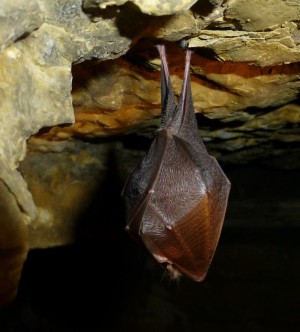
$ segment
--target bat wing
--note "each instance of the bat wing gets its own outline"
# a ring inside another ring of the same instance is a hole
[[[159,164],[149,179],[149,184],[143,187],[141,191],[145,191],[144,187],[148,188],[141,203],[134,209],[128,224],[128,229],[135,238],[140,238],[159,263],[171,264],[178,270],[188,275],[195,280],[202,280],[206,273],[217,243],[224,217],[224,213],[214,215],[217,219],[212,222],[211,208],[213,204],[211,194],[213,190],[209,187],[216,184],[209,179],[206,181],[205,165],[199,164],[192,156],[192,152],[181,139],[168,135],[167,130],[162,130],[164,139],[164,152]],[[214,168],[214,160],[205,153],[204,163],[210,160]],[[143,174],[147,171],[140,168],[139,172]],[[213,199],[216,203],[221,199]],[[216,167],[215,173],[220,170]]]
[[[167,144],[167,136],[165,131],[160,131],[153,142],[148,152],[144,158],[131,173],[128,178],[123,190],[122,195],[125,201],[126,209],[127,228],[136,226],[137,220],[141,219],[144,211],[150,198],[152,190],[155,185],[163,157]]]
[[[199,184],[203,182],[206,191],[205,198],[198,207],[197,211],[198,217],[198,227],[191,224],[189,233],[192,235],[194,230],[198,228],[199,232],[208,239],[207,266],[207,270],[215,251],[220,235],[224,220],[231,185],[229,181],[219,165],[216,159],[208,154],[205,148],[203,150],[199,149],[195,150],[193,145],[190,144],[181,138],[174,136],[174,139],[182,153],[186,153],[190,159],[191,164],[197,171],[198,176],[194,178]],[[205,213],[201,218],[200,216],[203,212],[205,209]],[[186,220],[187,227],[189,225],[188,218]],[[195,252],[200,251],[200,247],[197,250],[195,246]],[[179,232],[184,235],[189,232]],[[203,248],[202,244],[198,245]],[[205,227],[206,233],[204,230]]]
[[[158,47],[162,61],[162,128],[159,133],[146,156],[130,176],[124,190],[124,194],[127,207],[127,229],[136,238],[141,240],[158,262],[164,264],[173,276],[177,276],[180,271],[197,281],[203,280],[206,274],[218,242],[225,214],[230,187],[230,183],[214,158],[208,155],[198,131],[192,100],[189,73],[191,52],[187,50],[185,74],[183,86],[178,105],[174,101],[174,96],[170,81],[167,63],[163,46]]]

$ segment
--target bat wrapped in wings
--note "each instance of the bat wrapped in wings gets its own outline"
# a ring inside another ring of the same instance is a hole
[[[161,127],[147,154],[137,167],[131,173],[123,191],[127,214],[127,229],[133,237],[141,241],[157,261],[163,265],[169,271],[171,278],[175,278],[182,274],[186,275],[196,281],[202,281],[206,275],[218,242],[224,219],[230,187],[230,183],[215,158],[208,154],[198,131],[192,99],[190,79],[190,66],[191,52],[187,49],[183,87],[177,105],[171,84],[164,45],[157,46],[162,61],[161,78],[161,90],[162,114]]]

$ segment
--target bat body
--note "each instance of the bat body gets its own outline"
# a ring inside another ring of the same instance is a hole
[[[169,73],[164,46],[157,46],[162,62],[162,125],[146,156],[132,172],[128,179],[123,192],[127,213],[127,224],[126,228],[134,237],[142,242],[157,261],[166,267],[172,278],[183,274],[197,281],[202,281],[205,277],[218,242],[224,219],[230,187],[230,183],[214,157],[208,155],[198,131],[193,105],[189,75],[191,52],[187,50],[186,59],[184,81],[178,104],[176,104]]]

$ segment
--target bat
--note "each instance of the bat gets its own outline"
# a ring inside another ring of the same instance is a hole
[[[161,73],[161,105],[162,109],[161,126],[147,154],[129,176],[122,193],[125,201],[127,222],[126,229],[131,235],[145,246],[159,264],[165,267],[171,278],[175,279],[183,274],[198,282],[202,281],[206,275],[215,251],[223,224],[231,185],[215,158],[209,155],[205,147],[198,130],[193,104],[190,79],[190,69],[191,51],[187,49],[186,54],[184,78],[182,89],[178,103],[176,103],[167,63],[164,45],[157,45],[162,64]]]

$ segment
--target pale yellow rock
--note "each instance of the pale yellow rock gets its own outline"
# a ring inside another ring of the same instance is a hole
[[[297,25],[294,23],[290,23],[283,27],[279,27],[274,30],[267,32],[228,31],[222,31],[202,30],[197,37],[191,38],[188,43],[189,47],[194,48],[203,47],[212,49],[215,53],[216,58],[222,61],[245,62],[256,65],[265,66],[275,65],[300,61],[300,47],[294,43],[293,36],[297,30]]]
[[[110,6],[120,6],[128,2],[131,2],[138,6],[142,12],[151,15],[156,15],[158,16],[176,14],[185,11],[191,7],[197,0],[129,0],[85,0],[83,5],[86,7],[92,7],[98,5],[102,10]]]
[[[0,134],[2,138],[0,142],[0,150],[1,158],[13,169],[17,168],[18,162],[26,155],[26,140],[35,133],[42,127],[73,121],[73,112],[70,95],[71,86],[70,63],[67,62],[55,65],[45,67],[45,54],[37,54],[33,57],[30,52],[37,46],[33,42],[30,46],[26,44],[12,45],[3,52],[0,56],[0,80],[1,94],[0,105],[1,109],[0,116]],[[60,112],[59,109],[64,109],[64,112]]]
[[[30,151],[24,161],[22,161],[19,168],[28,184],[29,189],[34,196],[36,205],[38,206],[36,216],[28,227],[29,237],[28,241],[31,248],[42,248],[68,244],[73,243],[77,236],[78,229],[78,224],[80,217],[88,208],[94,198],[95,193],[105,180],[105,176],[108,170],[107,157],[113,146],[106,144],[91,144],[79,141],[46,142],[35,140],[30,143]]]
[[[286,22],[297,21],[299,20],[300,12],[300,3],[296,0],[270,0],[266,1],[256,0],[235,0],[230,2],[225,12],[225,18],[231,20],[237,21],[244,31],[263,31],[272,30],[284,26]]]
[[[41,136],[53,140],[62,140],[73,137],[101,137],[127,133],[147,125],[154,117],[160,116],[160,71],[152,71],[144,69],[125,60],[114,61],[108,68],[103,63],[93,67],[78,66],[73,70],[74,78],[73,101],[75,111],[76,121],[74,125],[63,127],[54,127]],[[204,114],[208,118],[221,120],[225,123],[233,121],[250,121],[256,115],[246,110],[253,107],[259,108],[277,107],[296,99],[300,89],[300,82],[298,78],[300,70],[299,64],[294,64],[263,68],[239,63],[221,63],[194,54],[192,58],[192,70],[191,75],[194,104],[196,112]],[[179,48],[169,47],[168,53],[170,60],[171,79],[176,95],[180,93],[182,84],[184,53]],[[148,63],[155,68],[159,64],[156,59],[151,59]],[[81,77],[85,78],[81,83]]]
[[[20,209],[15,199],[14,195],[1,178],[0,179],[0,307],[10,302],[15,298],[24,262],[26,259],[29,247],[28,232],[28,228],[26,224],[25,226],[23,213]]]
[[[22,0],[17,0],[13,1],[7,0],[0,0],[0,52],[2,51],[14,41],[23,36],[30,33],[34,30],[38,28],[43,23],[44,19],[44,15],[38,1],[34,0],[30,0],[26,1]]]

